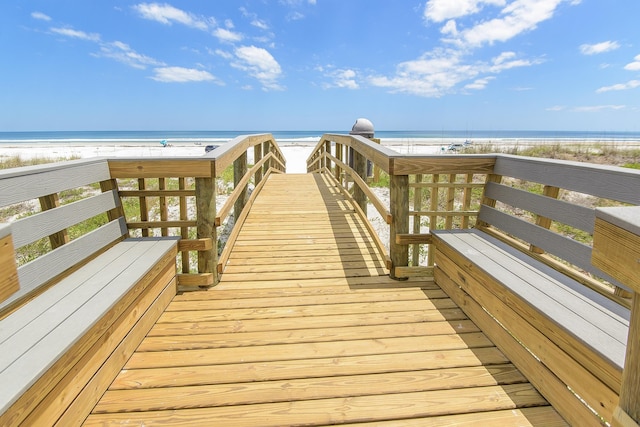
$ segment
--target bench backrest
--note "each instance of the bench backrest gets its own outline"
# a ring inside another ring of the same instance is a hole
[[[127,235],[127,229],[116,188],[111,180],[107,159],[91,159],[25,167],[0,171],[0,208],[6,217],[9,212],[17,212],[14,219],[10,219],[14,246],[18,255],[18,272],[20,289],[0,304],[0,313],[6,310],[72,268],[80,262],[100,252]],[[80,227],[76,225],[92,220],[92,226]],[[27,260],[19,248],[25,248],[29,255]],[[76,201],[67,202],[70,198]]]
[[[546,252],[567,262],[577,269],[590,273],[622,289],[629,289],[591,264],[591,241],[595,220],[595,208],[605,205],[622,204],[640,205],[640,171],[618,167],[597,165],[577,162],[502,155],[495,160],[494,175],[489,177],[478,218],[478,228],[496,228],[520,241],[530,253],[539,255]],[[575,201],[585,194],[590,203],[579,204]]]

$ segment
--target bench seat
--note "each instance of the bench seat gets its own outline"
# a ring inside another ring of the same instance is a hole
[[[164,305],[175,295],[175,261],[178,237],[155,238],[127,239],[118,243],[0,321],[0,424],[19,422],[30,416],[41,400],[57,401],[62,390],[57,388],[67,374],[72,377],[65,382],[74,390],[79,386],[73,382],[87,383],[123,339],[111,340],[117,322],[134,313],[136,323],[151,306],[137,303],[144,297],[151,304],[160,296],[166,294]],[[73,366],[106,343],[109,348],[100,350],[104,357],[84,379],[74,377],[85,368]],[[135,327],[129,323],[123,330],[124,337]],[[38,408],[41,415],[49,410]]]
[[[548,399],[557,399],[552,404],[574,407],[576,413],[586,414],[579,422],[589,419],[589,409],[583,410],[579,400],[572,401],[570,393],[575,393],[607,419],[611,419],[620,392],[629,326],[630,311],[598,293],[486,233],[477,229],[433,231],[435,247],[435,281],[465,310],[475,310],[475,314],[467,313],[493,340],[502,341],[501,350],[522,369]],[[558,398],[558,390],[572,390],[564,398]],[[535,366],[541,362],[545,368]],[[524,353],[517,347],[525,347]]]
[[[494,280],[507,288],[515,295],[558,327],[566,329],[569,334],[585,344],[621,371],[624,365],[624,361],[630,314],[629,310],[557,271],[547,265],[532,258],[505,243],[477,229],[461,230],[433,231],[437,241],[453,249]]]

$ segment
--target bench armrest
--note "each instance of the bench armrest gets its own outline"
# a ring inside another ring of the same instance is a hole
[[[634,290],[625,364],[623,372],[619,406],[614,413],[613,426],[628,427],[640,425],[640,347],[638,343],[640,339],[640,206],[628,207],[604,208],[596,209],[596,217],[593,246],[592,263],[630,287]]]

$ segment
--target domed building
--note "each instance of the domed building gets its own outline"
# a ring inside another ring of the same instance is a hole
[[[358,118],[352,128],[350,132],[351,135],[357,135],[362,136],[368,138],[374,138],[374,127],[371,121],[365,118]]]

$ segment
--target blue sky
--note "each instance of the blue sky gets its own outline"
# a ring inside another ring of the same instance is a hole
[[[0,131],[55,130],[349,130],[356,117],[368,117],[379,130],[549,130],[640,131],[640,0],[237,0],[148,2],[120,0],[26,0],[1,2],[0,9]]]

